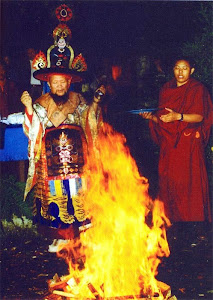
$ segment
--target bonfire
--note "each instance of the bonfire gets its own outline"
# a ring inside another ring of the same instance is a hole
[[[90,228],[82,230],[78,238],[72,239],[68,243],[61,245],[58,254],[66,260],[69,268],[69,274],[60,278],[56,275],[49,283],[49,289],[51,293],[69,299],[140,299],[144,298],[163,299],[177,299],[171,296],[171,290],[168,285],[156,279],[158,267],[163,257],[168,257],[170,253],[166,235],[166,228],[171,225],[164,213],[163,203],[158,199],[152,199],[148,194],[149,185],[148,180],[139,174],[137,165],[131,155],[124,136],[114,131],[110,125],[104,124],[103,132],[98,138],[96,151],[90,151],[86,161],[84,172],[85,183],[79,195],[79,203],[83,203],[83,207],[87,213],[87,218],[91,221]]]

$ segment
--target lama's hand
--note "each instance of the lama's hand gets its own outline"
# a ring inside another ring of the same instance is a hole
[[[179,120],[181,116],[181,114],[176,112],[169,108],[164,108],[170,113],[163,115],[160,116],[160,120],[166,123],[167,123]]]
[[[140,116],[142,116],[142,118],[152,120],[153,116],[154,115],[150,112],[142,112],[144,113],[139,113]]]
[[[24,91],[21,97],[21,101],[26,108],[29,114],[31,115],[33,113],[32,100],[31,96],[30,95],[27,91]]]

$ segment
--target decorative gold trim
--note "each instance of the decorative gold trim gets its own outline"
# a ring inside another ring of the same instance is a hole
[[[67,47],[70,51],[71,55],[69,62],[69,69],[73,68],[72,67],[72,63],[74,58],[74,51],[72,47],[71,46],[67,46]]]
[[[47,68],[50,68],[51,66],[50,57],[50,53],[53,48],[55,48],[55,45],[53,45],[49,47],[47,51]]]

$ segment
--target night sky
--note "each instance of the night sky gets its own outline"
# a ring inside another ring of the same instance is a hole
[[[66,4],[73,10],[73,18],[66,23],[72,31],[72,38],[70,44],[74,48],[75,54],[83,53],[89,63],[96,63],[97,59],[105,57],[110,57],[111,59],[118,60],[122,57],[127,58],[136,55],[160,55],[166,58],[176,54],[184,42],[191,39],[202,29],[202,25],[196,16],[201,4],[199,1],[124,1],[43,1],[18,0],[14,1],[6,0],[1,1],[1,35],[2,55],[8,55],[15,57],[20,54],[23,55],[25,49],[33,47],[46,52],[49,46],[53,44],[52,31],[60,23],[55,15],[55,9],[61,4]],[[201,3],[205,6],[206,2]]]

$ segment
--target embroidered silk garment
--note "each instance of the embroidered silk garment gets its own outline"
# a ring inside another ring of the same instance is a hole
[[[101,125],[101,113],[99,108],[97,115],[92,111],[91,107],[87,106],[84,99],[78,94],[70,92],[69,97],[69,101],[65,104],[63,109],[59,110],[50,95],[46,94],[38,99],[33,106],[34,110],[32,117],[25,113],[24,131],[29,138],[29,166],[28,177],[26,185],[25,198],[31,189],[35,185],[34,198],[34,221],[40,224],[62,229],[67,228],[75,222],[75,224],[85,220],[85,213],[82,205],[79,201],[78,195],[82,188],[85,188],[85,180],[83,174],[83,168],[86,157],[88,143],[95,143],[98,129]]]

